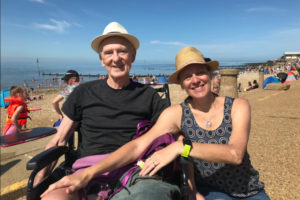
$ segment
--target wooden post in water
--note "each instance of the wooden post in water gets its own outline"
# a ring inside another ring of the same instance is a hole
[[[221,76],[220,91],[219,95],[221,96],[225,96],[234,97],[234,98],[238,97],[237,84],[237,77],[239,70],[237,69],[223,69],[219,71],[219,73]]]

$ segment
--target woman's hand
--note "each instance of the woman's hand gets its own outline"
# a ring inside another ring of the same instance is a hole
[[[153,176],[154,175],[162,168],[173,161],[174,160],[181,154],[183,148],[183,144],[182,141],[177,141],[173,143],[161,150],[156,152],[149,157],[145,162],[139,174],[142,176],[144,176],[148,174],[149,172],[149,176]]]
[[[198,192],[194,193],[192,196],[191,194],[189,199],[192,200],[205,200],[205,198]]]
[[[57,189],[65,188],[66,193],[69,194],[74,192],[82,188],[86,187],[90,180],[91,180],[91,176],[90,176],[86,173],[83,171],[81,172],[80,172],[70,175],[64,177],[55,183],[50,185],[48,189],[41,195],[41,198],[45,197],[48,193]]]

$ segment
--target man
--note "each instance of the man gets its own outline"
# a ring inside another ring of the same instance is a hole
[[[62,78],[67,86],[63,89],[64,90],[53,99],[52,104],[54,108],[58,115],[58,122],[60,122],[63,118],[63,114],[60,108],[59,104],[62,100],[67,98],[74,89],[74,88],[78,86],[79,82],[79,75],[77,71],[73,70],[68,70],[65,74],[63,78]]]
[[[101,62],[108,72],[108,78],[103,80],[98,80],[82,84],[75,88],[67,100],[62,109],[65,115],[56,135],[49,143],[46,148],[49,148],[56,145],[66,145],[71,130],[80,122],[80,132],[82,136],[82,141],[78,149],[78,158],[84,159],[88,156],[111,153],[132,139],[136,131],[136,125],[143,120],[150,120],[155,122],[160,114],[166,106],[154,89],[132,81],[129,77],[131,65],[135,60],[137,50],[139,46],[139,41],[135,36],[128,34],[125,28],[116,22],[112,22],[106,26],[102,35],[94,39],[92,43],[92,48],[98,53]],[[112,199],[179,199],[179,191],[178,187],[158,180],[147,180],[139,179],[136,183],[114,196]],[[52,192],[42,199],[78,199],[78,193],[66,194],[65,190],[59,189]],[[44,175],[47,170],[43,170],[39,175],[39,181]]]

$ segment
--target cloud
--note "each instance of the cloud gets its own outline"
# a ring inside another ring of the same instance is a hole
[[[279,35],[289,36],[293,35],[298,36],[300,35],[300,28],[295,28],[291,29],[288,29],[280,31],[279,30]]]
[[[47,30],[54,31],[58,33],[65,33],[67,28],[71,27],[71,24],[63,20],[61,21],[56,20],[52,19],[49,20],[54,24],[42,24],[34,23],[35,28]]]
[[[43,0],[30,0],[28,1],[40,3],[44,4],[46,2]]]
[[[244,11],[251,13],[249,12],[284,12],[285,10],[272,7],[252,7],[254,8],[249,8]]]
[[[152,40],[154,41],[150,41],[150,44],[157,44],[162,45],[175,46],[184,47],[189,46],[193,46],[200,49],[215,50],[220,50],[231,49],[235,48],[235,45],[231,44],[211,44],[207,45],[195,44],[189,44],[181,42],[176,41],[166,42],[161,41],[157,40]]]

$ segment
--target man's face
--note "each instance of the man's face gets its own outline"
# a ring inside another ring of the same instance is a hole
[[[102,64],[106,69],[108,73],[108,75],[114,79],[123,78],[128,78],[131,67],[131,64],[134,62],[135,58],[136,52],[131,43],[125,39],[121,37],[109,37],[102,42],[99,49],[100,49],[100,53],[99,54]]]

